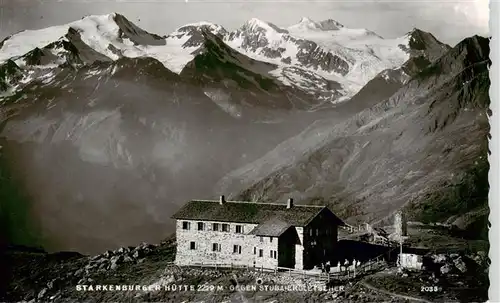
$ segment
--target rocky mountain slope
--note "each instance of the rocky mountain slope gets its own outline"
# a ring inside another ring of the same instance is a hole
[[[474,220],[450,213],[451,218],[439,214],[439,205],[455,205],[453,198],[480,181],[485,172],[488,95],[488,40],[478,37],[469,38],[453,48],[443,44],[430,34],[415,29],[399,39],[385,39],[370,31],[349,29],[332,20],[317,22],[307,19],[286,29],[253,18],[232,33],[219,26],[204,22],[186,25],[165,36],[147,33],[118,13],[100,16],[88,16],[69,24],[12,35],[0,43],[0,173],[1,221],[5,226],[1,241],[43,246],[50,250],[75,250],[83,252],[98,252],[109,248],[160,239],[174,230],[169,216],[190,198],[209,198],[222,194],[245,199],[283,201],[292,196],[302,203],[330,204],[347,221],[379,221],[398,208],[408,207],[416,218],[457,222],[466,227]],[[484,190],[477,188],[477,199],[466,208],[476,217],[484,217]],[[423,196],[432,193],[432,203],[422,204]],[[461,180],[468,180],[469,187],[461,187]]]
[[[99,235],[119,241],[140,241],[145,234],[156,237],[168,231],[169,215],[183,202],[194,197],[203,197],[210,193],[216,180],[230,170],[258,157],[283,140],[305,127],[312,117],[302,115],[302,120],[296,121],[292,113],[272,117],[279,121],[271,123],[254,122],[253,118],[232,116],[219,104],[213,101],[201,87],[167,70],[157,60],[144,58],[123,58],[116,61],[93,64],[76,70],[61,68],[51,70],[46,76],[29,83],[21,92],[4,99],[1,115],[4,122],[2,130],[2,154],[15,180],[19,181],[20,190],[35,198],[32,207],[35,216],[40,218],[42,234],[57,235],[55,246],[64,243],[74,249],[93,247],[84,240]],[[124,230],[114,229],[121,222],[129,222]],[[76,238],[68,230],[78,231],[85,239]],[[261,109],[263,119],[273,112]],[[154,226],[157,233],[146,232]],[[21,206],[11,201],[13,209]],[[278,94],[275,98],[277,105],[280,101]],[[102,243],[101,249],[109,244]],[[229,93],[235,90],[225,89]]]
[[[411,205],[410,218],[425,220],[425,214],[433,213],[432,220],[439,221],[469,211],[487,210],[487,199],[488,187],[479,181],[487,175],[487,139],[489,128],[487,111],[489,104],[488,89],[489,39],[476,36],[464,40],[422,71],[416,74],[391,96],[383,101],[344,119],[328,119],[317,121],[300,134],[283,142],[265,156],[227,175],[219,184],[221,192],[232,193],[232,198],[271,201],[284,201],[291,196],[305,203],[330,204],[342,217],[360,221],[377,222],[392,214],[394,210]],[[445,201],[458,207],[445,208]],[[461,192],[457,195],[444,194],[449,191]],[[462,201],[467,204],[467,208],[459,207]],[[467,193],[464,189],[476,191]],[[483,219],[486,213],[480,212]]]
[[[188,37],[161,37],[143,32],[117,14],[105,16],[90,16],[69,25],[36,32],[23,32],[4,40],[1,52],[6,61],[2,65],[3,94],[0,99],[2,176],[1,194],[6,198],[2,203],[2,222],[7,222],[3,241],[40,244],[49,249],[68,249],[82,251],[98,251],[113,246],[155,239],[171,232],[172,224],[169,217],[183,202],[196,196],[203,198],[210,194],[216,181],[229,171],[257,158],[325,113],[308,113],[307,109],[315,105],[315,101],[302,92],[285,86],[265,73],[273,67],[269,64],[253,60],[229,48],[213,32],[202,32],[202,44],[197,44]],[[162,52],[136,55],[133,51],[150,51],[157,47],[171,47],[169,41],[183,39],[196,45],[177,49],[184,51],[195,49],[181,72],[167,69],[171,58],[186,59],[177,53]],[[32,50],[20,49],[32,45]]]
[[[407,272],[402,275],[390,269],[378,273],[369,270],[359,272],[348,281],[333,279],[328,285],[312,276],[291,276],[286,272],[259,272],[245,269],[183,268],[172,265],[175,253],[175,240],[168,239],[157,245],[143,243],[137,246],[123,247],[93,256],[85,256],[77,253],[63,252],[49,254],[45,252],[20,248],[10,249],[0,261],[0,301],[55,302],[64,301],[107,302],[140,301],[169,302],[277,302],[407,302],[408,296],[434,301],[482,302],[488,298],[488,260],[486,252],[434,254],[428,255],[426,264],[429,269],[421,272]],[[433,284],[441,289],[437,292],[421,292],[422,284]],[[307,286],[311,291],[282,291],[288,287],[303,289]],[[242,287],[238,291],[230,288],[237,285],[256,287],[256,291]],[[263,281],[262,287],[256,286],[257,277]],[[116,289],[125,286],[126,291]],[[442,276],[441,272],[450,274]]]

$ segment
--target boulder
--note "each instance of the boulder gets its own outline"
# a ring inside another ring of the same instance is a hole
[[[440,269],[441,274],[447,274],[451,272],[452,270],[452,266],[448,264],[444,264],[446,265],[443,265]]]
[[[487,253],[483,251],[480,251],[476,253],[472,258],[477,264],[481,266],[485,264],[487,262],[488,258],[488,257]]]
[[[82,269],[77,269],[79,270],[75,271],[74,276],[82,276],[84,274],[84,270]]]
[[[435,263],[440,264],[445,262],[447,258],[446,259],[446,255],[442,254],[436,254],[438,255],[433,255],[432,257],[433,263]]]
[[[43,298],[47,292],[47,288],[43,288],[38,294],[37,298],[39,299],[39,300]]]
[[[134,250],[133,254],[132,255],[133,258],[136,259],[140,258],[144,256],[144,252],[140,249],[138,250]]]
[[[111,264],[119,264],[123,262],[124,258],[124,256],[122,255],[117,255],[113,256],[110,260]]]
[[[94,264],[88,264],[85,266],[85,270],[90,270],[96,267]]]
[[[459,258],[454,259],[453,262],[455,266],[460,272],[465,273],[467,271],[467,267],[465,262],[459,257]]]
[[[49,290],[53,288],[54,286],[54,284],[55,280],[53,280],[47,283],[47,287]]]
[[[99,259],[95,262],[98,264],[106,263],[110,260],[108,259],[103,257]]]
[[[127,256],[126,255],[123,259],[124,264],[125,263],[132,262],[134,261],[131,257]]]
[[[128,248],[122,247],[118,249],[117,252],[117,253],[121,254],[125,254],[131,251],[130,250],[129,248]]]

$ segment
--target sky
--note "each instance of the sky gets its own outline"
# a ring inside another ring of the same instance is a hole
[[[453,45],[468,36],[476,34],[485,36],[489,34],[488,27],[489,13],[488,0],[457,0],[453,1],[435,0],[401,0],[397,1],[349,0],[340,1],[332,0],[272,0],[138,0],[0,0],[0,40],[13,33],[26,29],[37,29],[71,22],[84,16],[94,14],[121,13],[142,28],[155,34],[164,35],[187,23],[207,21],[219,24],[229,30],[234,30],[253,17],[284,27],[297,23],[301,17],[308,17],[316,21],[334,19],[350,28],[367,28],[384,37],[391,38],[401,36],[415,27],[433,33],[440,41]]]

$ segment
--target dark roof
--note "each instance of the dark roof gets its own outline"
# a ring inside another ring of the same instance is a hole
[[[323,210],[328,208],[324,206],[300,205],[294,205],[288,210],[286,203],[281,204],[234,201],[225,201],[222,206],[219,201],[199,200],[192,200],[184,205],[172,218],[177,219],[181,219],[207,221],[233,222],[258,224],[263,223],[273,218],[277,218],[293,226],[305,226]],[[332,213],[339,225],[345,224]]]
[[[292,225],[277,218],[273,218],[271,219],[266,221],[260,224],[253,229],[249,234],[253,235],[262,236],[280,237],[286,230],[292,226]]]

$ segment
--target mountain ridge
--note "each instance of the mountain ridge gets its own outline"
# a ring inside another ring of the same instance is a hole
[[[339,87],[330,94],[319,96],[323,102],[333,103],[343,101],[353,96],[372,78],[387,68],[396,68],[407,59],[398,58],[395,66],[390,60],[384,63],[378,59],[381,55],[365,53],[362,57],[372,58],[373,63],[361,61],[358,65],[363,68],[353,74],[349,71],[355,65],[352,57],[345,57],[344,49],[340,53],[331,48],[326,48],[316,42],[291,35],[289,31],[255,18],[248,20],[237,30],[229,32],[219,25],[208,22],[193,23],[182,26],[169,35],[161,36],[142,30],[121,14],[113,13],[107,15],[89,16],[63,26],[55,26],[42,30],[24,31],[6,38],[0,50],[0,61],[9,58],[18,58],[16,62],[23,59],[30,50],[41,49],[49,56],[55,56],[52,63],[61,64],[68,60],[71,65],[75,59],[80,63],[114,60],[122,56],[133,57],[144,56],[156,58],[168,69],[180,74],[187,63],[191,61],[204,42],[203,30],[210,32],[221,38],[223,42],[237,51],[253,59],[277,65],[276,69],[268,73],[270,76],[285,84],[289,83],[291,78],[303,79],[305,85],[287,84],[317,97],[317,92],[330,83],[338,83]],[[266,35],[271,31],[283,36],[282,41],[252,39],[253,31],[257,30]],[[324,32],[346,31],[346,35],[359,35],[358,32],[339,26],[337,30],[328,29]],[[308,19],[307,22],[327,26],[339,23],[331,19],[316,22]],[[262,57],[257,49],[263,46],[267,53]],[[283,47],[268,47],[270,42],[274,44],[281,43]],[[66,56],[56,51],[66,47]],[[356,50],[352,55],[359,56],[361,50]],[[53,43],[58,43],[57,47],[48,47]],[[359,73],[368,75],[360,78]],[[349,72],[353,75],[345,78]],[[38,40],[31,40],[36,35]],[[298,47],[297,53],[292,49]],[[385,39],[377,37],[381,42]],[[72,46],[65,45],[69,41]],[[91,35],[84,34],[87,30]],[[241,44],[237,39],[243,39]],[[406,51],[401,49],[401,55]],[[32,45],[32,49],[25,45]]]
[[[385,125],[403,119],[427,121],[430,127],[419,134],[421,148],[432,150],[443,143],[429,145],[427,135],[431,136],[447,129],[453,130],[450,125],[470,125],[470,131],[478,132],[478,138],[474,139],[463,137],[454,132],[450,136],[470,143],[466,153],[472,152],[479,157],[486,158],[484,146],[487,141],[488,126],[486,110],[490,100],[487,96],[488,78],[488,38],[466,38],[432,65],[415,76],[392,96],[386,100],[362,110],[350,119],[337,121],[333,127],[330,121],[318,122],[296,137],[286,141],[258,161],[250,163],[222,179],[219,184],[218,192],[225,192],[232,198],[238,199],[283,200],[290,196],[306,203],[315,203],[316,197],[321,201],[330,205],[347,218],[364,218],[368,220],[396,207],[393,203],[404,198],[408,193],[396,195],[387,210],[373,195],[378,191],[381,196],[387,189],[373,185],[371,197],[360,194],[350,198],[346,188],[352,187],[351,191],[360,193],[367,192],[370,183],[359,183],[357,189],[352,188],[356,179],[367,180],[361,172],[351,171],[355,179],[345,179],[351,165],[356,158],[372,149],[372,154],[363,156],[386,167],[393,161],[410,161],[409,155],[420,161],[415,163],[415,169],[432,169],[424,163],[432,160],[423,160],[420,153],[412,154],[400,147],[393,147],[401,153],[398,157],[384,158],[388,148],[370,140],[362,139],[371,133],[392,137],[396,140],[418,140],[413,136],[401,136],[406,132],[418,134],[417,130],[406,129],[399,121],[401,134]],[[456,65],[457,74],[453,73],[434,74],[429,72],[448,67],[450,58],[456,58],[456,53],[463,48],[471,52],[458,52],[461,57],[470,58],[470,54],[482,54],[482,58],[473,56],[466,69]],[[436,101],[425,101],[431,95],[434,100],[452,100],[458,107],[450,111],[442,101],[437,105]],[[432,178],[425,181],[419,181],[421,190],[429,190],[434,182]],[[378,172],[380,177],[369,182],[382,182],[385,172]],[[445,161],[440,151],[434,151],[436,158]],[[343,214],[349,208],[356,209],[355,214]],[[437,178],[444,178],[436,167],[434,173]],[[472,88],[455,90],[457,85]],[[477,115],[471,122],[467,121],[473,113]],[[392,116],[407,117],[392,121]],[[305,180],[306,176],[316,181],[312,183]],[[420,195],[419,191],[412,189],[416,196]],[[440,164],[445,171],[451,168]],[[469,48],[480,45],[480,50]],[[403,174],[396,179],[404,180]],[[435,118],[427,115],[435,113]],[[365,170],[368,176],[373,174]],[[337,150],[333,154],[329,150]],[[408,165],[401,169],[409,169]],[[328,182],[322,186],[320,182]],[[481,77],[474,76],[477,72]],[[349,157],[349,151],[354,155]],[[395,184],[394,190],[399,190]],[[450,141],[447,145],[454,145]]]
[[[51,237],[50,249],[99,250],[140,240],[152,241],[173,228],[168,216],[186,200],[223,194],[243,199],[284,201],[291,195],[300,203],[328,204],[341,216],[353,222],[380,222],[410,201],[414,217],[433,218],[466,226],[475,226],[455,213],[449,218],[439,217],[439,202],[452,203],[450,197],[461,190],[446,191],[452,174],[471,184],[480,179],[485,170],[474,170],[475,160],[485,156],[483,147],[487,130],[485,107],[489,102],[487,91],[488,40],[475,36],[450,48],[428,33],[414,30],[397,39],[383,39],[366,31],[346,28],[298,31],[289,28],[279,33],[269,25],[265,31],[255,29],[261,22],[254,19],[249,26],[250,34],[241,40],[227,41],[232,32],[208,22],[188,24],[165,36],[146,33],[116,15],[86,17],[69,26],[55,27],[55,32],[29,31],[6,40],[0,51],[0,58],[9,58],[1,76],[1,155],[13,165],[5,168],[32,197],[33,213],[41,225],[40,232]],[[35,37],[28,45],[42,44],[20,55],[8,57],[16,43]],[[436,192],[426,210],[415,197],[424,197],[430,191]],[[345,78],[339,73],[321,71],[323,67],[345,69]],[[470,209],[477,219],[484,209]],[[74,217],[80,213],[93,227]],[[13,193],[8,181],[1,190]],[[263,57],[259,50],[269,51],[270,56]],[[245,38],[249,50],[241,49]],[[52,218],[47,215],[51,211],[60,214]],[[113,213],[113,221],[103,220]],[[257,35],[266,36],[265,44]]]

